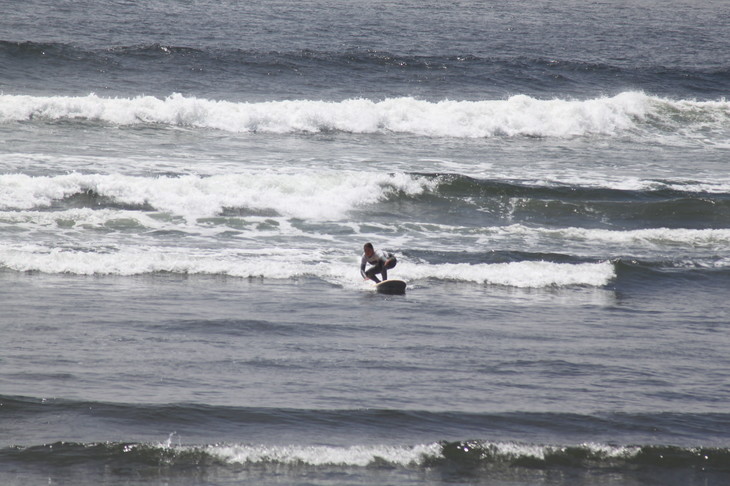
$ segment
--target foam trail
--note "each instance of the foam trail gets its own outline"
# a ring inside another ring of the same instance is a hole
[[[295,100],[252,103],[208,100],[174,94],[164,99],[148,96],[129,98],[103,98],[92,94],[84,97],[0,95],[0,122],[39,120],[88,120],[119,125],[158,124],[167,126],[213,129],[239,133],[314,133],[332,131],[351,133],[386,133],[391,132],[433,137],[465,137],[524,136],[569,138],[581,136],[624,134],[642,129],[645,125],[672,133],[678,130],[687,130],[689,134],[709,129],[727,131],[730,123],[730,101],[703,102],[684,100],[675,101],[651,96],[638,92],[625,92],[615,96],[583,100],[542,100],[519,94],[504,100],[460,101],[446,100],[435,102],[403,97],[376,101],[365,99],[351,99],[340,101]]]
[[[402,275],[411,279],[422,279],[433,278],[441,280],[447,280],[510,286],[524,288],[583,285],[600,287],[608,284],[616,276],[613,264],[609,262],[575,264],[555,263],[542,261],[538,262],[521,261],[517,262],[490,264],[446,264],[417,266],[405,265],[401,266]]]

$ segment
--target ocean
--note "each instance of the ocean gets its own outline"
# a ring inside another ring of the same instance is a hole
[[[244,2],[201,0],[0,2],[0,397],[0,485],[262,485],[717,486],[730,484],[730,93],[730,1],[634,1],[320,0]],[[359,273],[364,242],[397,255],[390,277],[407,281],[406,295],[381,295]]]

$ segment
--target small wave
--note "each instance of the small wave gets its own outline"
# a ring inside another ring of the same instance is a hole
[[[417,175],[438,181],[440,192],[445,195],[482,195],[511,197],[550,198],[554,199],[633,202],[683,198],[697,196],[727,199],[730,192],[730,179],[699,180],[678,178],[670,180],[646,179],[625,176],[615,179],[602,175],[598,178],[578,177],[544,178],[532,180],[528,179],[484,179],[453,173],[415,173]]]
[[[398,80],[432,88],[431,93],[440,93],[447,84],[450,92],[466,92],[471,99],[486,91],[500,93],[526,92],[539,93],[571,92],[576,86],[591,87],[592,91],[610,91],[631,86],[640,86],[662,92],[676,92],[677,87],[700,95],[725,94],[722,88],[727,82],[730,70],[721,62],[708,65],[662,66],[641,63],[628,65],[623,62],[588,62],[563,58],[502,55],[482,56],[471,53],[436,55],[416,55],[373,49],[348,48],[341,50],[296,49],[288,50],[260,49],[243,49],[218,45],[212,47],[154,43],[111,46],[76,45],[56,42],[28,42],[0,41],[0,56],[6,58],[8,65],[30,72],[40,80],[50,73],[72,76],[75,85],[87,75],[90,80],[98,78],[100,71],[116,73],[115,79],[143,72],[173,76],[192,71],[203,74],[219,75],[224,73],[239,82],[243,78],[293,77],[299,81],[305,76],[315,86],[331,86],[353,92],[339,84],[355,84],[361,87],[372,83],[383,86],[393,82],[395,72]],[[342,80],[359,80],[356,84]]]
[[[19,272],[40,272],[54,274],[64,273],[78,275],[113,275],[130,276],[164,272],[189,275],[222,275],[246,278],[293,279],[312,277],[321,278],[334,284],[355,287],[361,284],[353,275],[354,264],[343,260],[333,261],[331,254],[318,256],[311,250],[309,262],[301,262],[300,250],[281,251],[271,250],[250,252],[235,249],[211,251],[173,247],[112,247],[99,249],[96,245],[88,248],[62,248],[28,244],[20,246],[0,244],[0,266]],[[611,262],[589,263],[555,263],[543,261],[474,264],[450,263],[431,265],[404,261],[399,264],[399,277],[409,280],[424,280],[428,279],[530,288],[565,286],[605,286],[616,276]]]
[[[164,99],[148,96],[129,98],[103,98],[92,94],[84,97],[40,97],[17,95],[0,95],[0,123],[34,120],[48,121],[65,120],[78,120],[108,123],[123,126],[143,124],[223,130],[238,133],[316,133],[332,131],[351,133],[397,133],[431,137],[479,138],[490,137],[535,137],[568,138],[591,136],[628,136],[632,134],[651,136],[655,132],[673,135],[679,131],[686,134],[713,132],[726,133],[730,124],[730,105],[727,101],[702,102],[685,100],[675,101],[650,96],[636,92],[625,92],[616,96],[583,100],[552,99],[540,100],[524,95],[517,95],[505,100],[461,101],[446,100],[434,102],[410,98],[391,98],[380,101],[364,99],[350,99],[338,102],[302,100],[249,103],[207,100],[174,94]]]
[[[511,432],[523,435],[569,433],[593,436],[597,435],[638,434],[642,437],[670,436],[674,440],[710,441],[721,446],[725,438],[722,431],[730,425],[729,413],[611,412],[592,415],[548,412],[478,412],[383,409],[372,408],[310,409],[232,406],[182,402],[164,403],[112,402],[62,398],[46,398],[35,396],[0,395],[1,420],[10,420],[18,416],[38,416],[40,421],[44,415],[57,417],[75,413],[105,418],[128,418],[143,426],[161,421],[173,429],[180,423],[187,424],[197,423],[206,430],[212,422],[221,421],[228,429],[235,423],[241,425],[261,425],[292,427],[297,424],[304,430],[311,430],[321,427],[339,427],[344,422],[356,428],[365,427],[388,430],[398,425],[405,430],[452,431],[458,429],[477,431],[481,434],[502,434]],[[214,327],[213,332],[230,323],[213,320],[191,322],[177,320],[166,323],[159,332],[190,330],[202,325]],[[272,330],[270,324],[256,321],[245,321],[246,328],[253,334],[268,333]],[[545,365],[543,361],[522,363],[537,367]],[[273,331],[277,333],[283,330],[280,326]]]
[[[683,447],[659,445],[642,445],[628,446],[585,443],[574,445],[545,445],[511,442],[467,441],[426,443],[408,446],[386,445],[361,445],[339,446],[313,445],[251,445],[245,444],[173,445],[168,441],[158,444],[126,443],[87,443],[59,442],[46,445],[0,449],[0,462],[22,464],[43,462],[51,466],[64,466],[100,464],[130,467],[157,467],[166,470],[184,470],[191,467],[202,468],[225,467],[243,468],[277,466],[283,474],[293,473],[303,468],[328,470],[377,467],[404,468],[415,470],[435,468],[473,474],[488,474],[519,470],[570,470],[592,472],[609,471],[614,475],[630,475],[639,471],[670,472],[689,471],[700,473],[730,474],[730,449],[715,447]]]
[[[463,204],[465,208],[476,209],[481,213],[500,218],[506,222],[528,221],[542,223],[548,226],[581,224],[590,227],[604,227],[608,225],[623,228],[648,227],[696,228],[730,226],[730,181],[722,178],[713,181],[636,179],[617,181],[603,179],[587,180],[503,180],[481,179],[455,174],[422,174],[439,183],[432,193],[449,201],[449,204]]]
[[[547,233],[557,233],[562,234],[571,239],[582,239],[588,241],[600,241],[617,244],[632,244],[643,243],[655,246],[677,246],[697,249],[702,247],[713,248],[726,247],[730,242],[730,229],[690,229],[680,228],[676,229],[662,228],[619,231],[596,229],[569,228],[558,230],[541,230]]]
[[[583,245],[593,242],[599,242],[605,245],[614,245],[618,247],[631,245],[646,248],[676,247],[722,249],[730,245],[730,229],[704,229],[670,228],[665,227],[630,230],[572,227],[555,228],[547,227],[536,227],[518,223],[501,226],[470,227],[436,224],[425,224],[409,223],[404,225],[406,230],[415,233],[434,235],[436,239],[447,240],[456,236],[470,236],[478,238],[477,242],[479,247],[489,247],[500,241],[532,241],[550,245],[549,242],[560,242],[564,245]]]
[[[701,471],[712,469],[724,472],[730,472],[730,450],[723,448],[685,448],[673,446],[650,445],[646,446],[621,446],[589,443],[570,446],[537,445],[513,443],[497,443],[480,441],[444,442],[442,451],[443,459],[471,467],[485,467],[497,465],[507,467],[522,467],[543,469],[558,468],[593,469],[606,469],[623,470],[635,467],[642,467],[675,470],[685,468]]]

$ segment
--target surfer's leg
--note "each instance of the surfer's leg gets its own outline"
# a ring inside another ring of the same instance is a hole
[[[367,270],[365,273],[366,276],[377,283],[381,282],[380,281],[375,274],[379,273],[380,267],[380,265],[376,265]]]
[[[392,259],[387,265],[383,266],[381,273],[383,281],[388,279],[387,274],[387,270],[390,269],[394,268],[396,265],[396,260]]]

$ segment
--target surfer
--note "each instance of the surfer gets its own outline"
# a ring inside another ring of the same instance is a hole
[[[361,266],[360,270],[362,275],[366,280],[369,279],[377,283],[381,282],[376,275],[380,273],[383,280],[387,280],[387,270],[395,267],[397,262],[395,255],[382,250],[375,250],[372,244],[368,242],[364,246],[364,252],[361,261]],[[367,264],[373,265],[366,271],[365,269]]]

